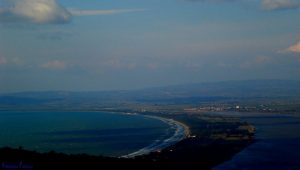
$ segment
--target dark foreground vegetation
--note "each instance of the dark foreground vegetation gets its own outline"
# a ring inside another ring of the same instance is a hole
[[[14,166],[18,169],[60,169],[58,168],[67,169],[71,168],[88,169],[110,169],[114,168],[118,169],[131,168],[129,169],[167,168],[178,169],[198,167],[197,169],[211,169],[213,166],[231,158],[234,154],[238,152],[249,144],[248,142],[240,142],[242,143],[232,142],[228,143],[223,141],[217,141],[209,145],[200,145],[197,140],[185,140],[172,147],[173,152],[167,151],[159,153],[153,153],[146,156],[138,157],[134,159],[118,158],[113,158],[97,156],[81,155],[69,155],[52,152],[46,153],[41,153],[19,149],[4,148],[0,149],[1,168],[5,169],[9,169],[8,167]]]

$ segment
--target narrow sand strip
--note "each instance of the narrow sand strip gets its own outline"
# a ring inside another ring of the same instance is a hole
[[[172,128],[176,129],[174,135],[169,138],[163,140],[159,140],[154,142],[150,145],[143,148],[135,152],[131,153],[127,155],[122,156],[122,158],[132,158],[138,156],[147,154],[151,152],[159,151],[180,141],[186,138],[190,135],[190,131],[188,126],[178,121],[171,119],[156,116],[144,115],[143,116],[154,119],[157,119],[166,123]]]

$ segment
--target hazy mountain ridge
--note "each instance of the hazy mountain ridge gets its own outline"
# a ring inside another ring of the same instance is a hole
[[[162,102],[168,101],[177,102],[184,102],[188,101],[192,102],[201,101],[215,101],[227,99],[262,98],[283,98],[287,97],[300,98],[300,81],[288,80],[248,80],[246,81],[231,81],[206,83],[179,85],[160,87],[143,89],[139,90],[107,91],[72,92],[70,91],[56,91],[34,92],[25,92],[4,94],[0,95],[0,104],[10,104],[14,105],[23,104],[36,104],[56,102],[68,102],[75,103],[83,101],[86,102],[104,102],[113,101],[118,102],[127,101],[150,102],[155,102],[153,101]]]
[[[288,80],[246,80],[244,81],[233,81],[215,82],[209,83],[189,84],[185,85],[171,86],[160,88],[152,89],[152,94],[159,94],[159,93],[175,97],[190,96],[211,96],[234,97],[246,97],[244,98],[251,97],[288,97],[293,96],[295,97],[300,96],[300,81]],[[148,88],[145,92],[149,92]]]

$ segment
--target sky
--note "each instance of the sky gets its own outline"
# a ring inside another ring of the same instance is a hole
[[[26,91],[64,90],[75,91],[110,90],[122,90],[179,84],[216,81],[260,79],[283,79],[300,80],[300,0],[88,0],[0,0],[0,93]]]

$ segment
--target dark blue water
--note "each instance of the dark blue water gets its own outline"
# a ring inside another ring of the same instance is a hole
[[[258,141],[245,149],[241,152],[234,156],[233,159],[221,165],[214,168],[215,170],[236,169],[250,170],[255,169],[255,170],[264,169],[280,170],[283,169],[293,170],[300,169],[300,118],[298,117],[278,114],[248,113],[222,113],[223,115],[239,117],[243,120],[252,123],[257,129],[256,138]]]
[[[160,140],[162,141],[174,134],[174,130],[167,124],[159,120],[147,117],[136,115],[126,115],[101,112],[8,112],[0,111],[0,147],[17,147],[21,146],[26,149],[35,150],[45,152],[53,150],[59,152],[75,154],[84,153],[95,155],[116,156],[120,156],[129,154]]]

